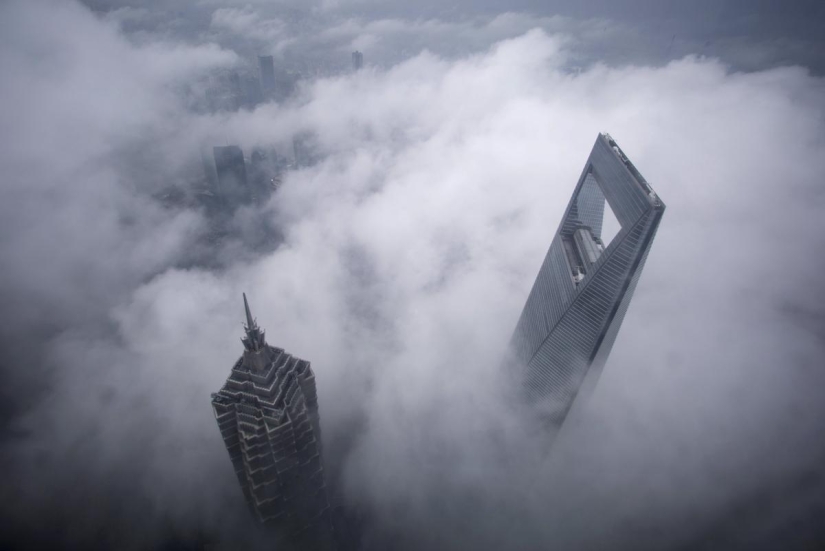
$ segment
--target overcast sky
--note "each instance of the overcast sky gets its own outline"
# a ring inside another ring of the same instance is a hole
[[[210,393],[218,390],[241,351],[242,291],[272,344],[311,361],[316,374],[328,470],[340,476],[346,501],[365,517],[364,549],[807,549],[824,542],[819,520],[825,512],[825,368],[825,287],[822,276],[825,241],[825,89],[820,4],[813,2],[660,3],[651,1],[591,2],[574,9],[556,2],[455,2],[446,7],[369,1],[277,2],[8,1],[0,6],[0,255],[0,344],[2,435],[2,547],[139,548],[229,540],[258,545],[211,411]],[[498,367],[507,341],[598,132],[609,131],[669,206],[600,384],[570,419],[549,454],[511,402],[511,378]],[[295,134],[312,135],[318,164],[289,172],[269,204],[237,211],[234,237],[205,248],[209,222],[200,209],[169,206],[156,198],[171,188],[185,189],[200,177],[200,149],[207,145],[268,146],[288,153]],[[206,113],[195,108],[214,76],[229,70],[250,71],[259,53],[305,75],[292,101],[233,112]],[[262,250],[251,246],[254,221],[263,218],[280,227],[284,242]],[[347,69],[352,49],[364,51],[365,69],[354,74]]]

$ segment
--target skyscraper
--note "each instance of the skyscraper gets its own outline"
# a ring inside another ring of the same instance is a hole
[[[252,151],[249,164],[248,177],[254,198],[256,202],[265,202],[276,189],[280,186],[282,179],[281,171],[286,160],[280,157],[273,148],[256,147]]]
[[[359,51],[354,51],[352,54],[352,59],[353,71],[357,71],[362,68],[363,64],[363,54]]]
[[[529,295],[511,340],[508,359],[511,369],[521,370],[528,401],[548,425],[559,427],[567,415],[580,389],[594,385],[612,347],[642,270],[665,207],[654,191],[609,135],[601,133],[597,139]],[[616,236],[609,237],[611,220],[615,224]]]
[[[251,200],[251,193],[248,185],[246,169],[242,150],[238,146],[233,145],[229,146],[217,146],[213,148],[217,181],[217,195],[233,204],[241,202],[247,202]]]
[[[232,99],[226,103],[231,103],[231,109],[235,110],[242,109],[252,109],[262,101],[262,94],[260,81],[251,74],[244,73],[242,74],[236,71],[231,71],[226,79],[227,91]]]
[[[262,94],[266,97],[270,97],[275,91],[275,77],[273,56],[258,56],[260,71],[260,81]]]
[[[271,526],[302,549],[331,551],[336,548],[321,456],[320,431],[315,379],[309,363],[265,343],[264,334],[253,318],[244,294],[246,320],[243,355],[235,364],[227,381],[218,393],[212,395],[212,403],[218,425],[243,493],[252,512],[261,523]]]

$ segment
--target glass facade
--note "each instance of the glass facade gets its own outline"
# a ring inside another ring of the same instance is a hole
[[[609,135],[601,134],[597,139],[559,227],[554,237],[512,336],[508,361],[512,369],[522,370],[527,399],[545,421],[557,427],[561,425],[581,388],[594,385],[612,347],[642,270],[665,207],[659,198]],[[621,229],[606,243],[601,239],[606,207],[611,210]]]

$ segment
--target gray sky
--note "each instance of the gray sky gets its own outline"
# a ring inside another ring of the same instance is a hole
[[[347,500],[366,515],[366,549],[711,549],[803,549],[823,540],[815,521],[825,509],[823,472],[825,297],[822,279],[825,107],[814,3],[783,10],[771,2],[681,8],[675,3],[588,4],[579,11],[556,11],[552,4],[456,5],[440,10],[361,2],[220,4],[212,2],[140,3],[13,2],[0,5],[0,187],[0,310],[3,422],[2,544],[135,548],[208,539],[254,538],[208,402],[240,353],[243,290],[270,342],[311,361],[317,376],[324,437],[331,469],[340,473]],[[608,130],[669,206],[600,385],[567,425],[549,456],[513,406],[499,359],[596,135]],[[208,222],[200,210],[165,206],[155,198],[169,187],[188,187],[200,169],[199,148],[227,143],[288,149],[295,133],[313,134],[320,163],[290,173],[270,204],[237,212],[238,237],[204,248]],[[206,114],[191,108],[217,73],[248,68],[255,53],[272,53],[280,65],[324,68],[321,78],[306,78],[293,101],[245,111]],[[247,229],[260,216],[279,226],[285,235],[280,248],[263,252],[251,248]],[[363,50],[367,67],[356,75],[345,71],[352,48]]]
[[[803,65],[819,75],[825,71],[825,7],[817,0],[701,0],[687,3],[676,0],[590,0],[578,2],[551,0],[442,1],[403,2],[391,0],[272,0],[234,1],[206,0],[195,3],[188,0],[176,0],[172,2],[91,0],[86,4],[103,13],[121,10],[149,15],[148,29],[164,28],[175,34],[201,28],[216,8],[250,9],[261,16],[287,19],[299,34],[307,35],[310,28],[342,20],[361,19],[367,21],[385,20],[466,22],[481,19],[491,19],[505,13],[523,14],[532,18],[561,17],[593,23],[589,33],[598,58],[633,63],[660,63],[689,54],[720,57],[737,69],[754,70],[772,66],[795,64]],[[626,32],[619,40],[612,36],[597,37],[609,27],[621,26]],[[430,37],[421,37],[430,39],[429,47],[440,46]],[[473,44],[462,42],[460,46],[472,48]]]

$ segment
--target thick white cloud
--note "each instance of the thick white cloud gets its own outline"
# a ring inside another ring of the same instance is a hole
[[[50,295],[96,297],[112,333],[89,330],[80,311],[65,315],[71,328],[48,342],[52,392],[24,421],[32,432],[20,454],[41,453],[48,464],[95,457],[81,472],[91,486],[102,473],[130,473],[124,494],[145,496],[159,514],[187,524],[216,518],[235,484],[207,402],[240,351],[240,292],[246,291],[270,342],[312,361],[317,374],[324,434],[338,452],[348,498],[370,514],[370,534],[406,542],[404,548],[630,547],[641,537],[659,547],[687,540],[738,499],[813,468],[824,450],[811,442],[821,428],[822,340],[821,219],[825,132],[823,82],[794,67],[741,75],[715,60],[689,57],[660,68],[595,66],[572,74],[569,42],[537,29],[452,61],[426,51],[389,68],[310,82],[295,103],[218,116],[186,114],[173,92],[180,83],[206,68],[233,63],[232,55],[210,46],[129,45],[107,26],[75,7],[63,12],[83,30],[23,37],[22,30],[51,16],[16,3],[8,14],[4,62],[20,77],[4,94],[4,166],[32,180],[3,181],[16,210],[36,213],[15,218],[22,231],[0,242],[17,267],[2,270],[9,296],[25,291],[46,306]],[[499,358],[594,139],[599,131],[610,131],[669,206],[603,381],[548,457],[514,410],[508,390],[513,378],[498,371]],[[259,258],[238,260],[219,272],[171,267],[198,227],[192,213],[170,214],[123,187],[136,179],[117,144],[137,138],[157,141],[159,174],[176,174],[185,163],[176,157],[214,135],[248,146],[261,143],[288,144],[296,132],[312,132],[322,159],[317,165],[290,173],[268,208],[286,226],[283,246]],[[213,26],[253,25],[250,9],[213,15]],[[40,187],[69,200],[34,203],[25,190]],[[68,54],[75,71],[45,70]],[[92,267],[91,289],[73,269],[80,264]],[[389,25],[380,21],[363,25],[372,36]],[[120,277],[114,298],[100,291]],[[36,166],[40,156],[56,159],[50,167]],[[93,178],[59,178],[76,170]],[[24,277],[47,268],[50,278]]]

